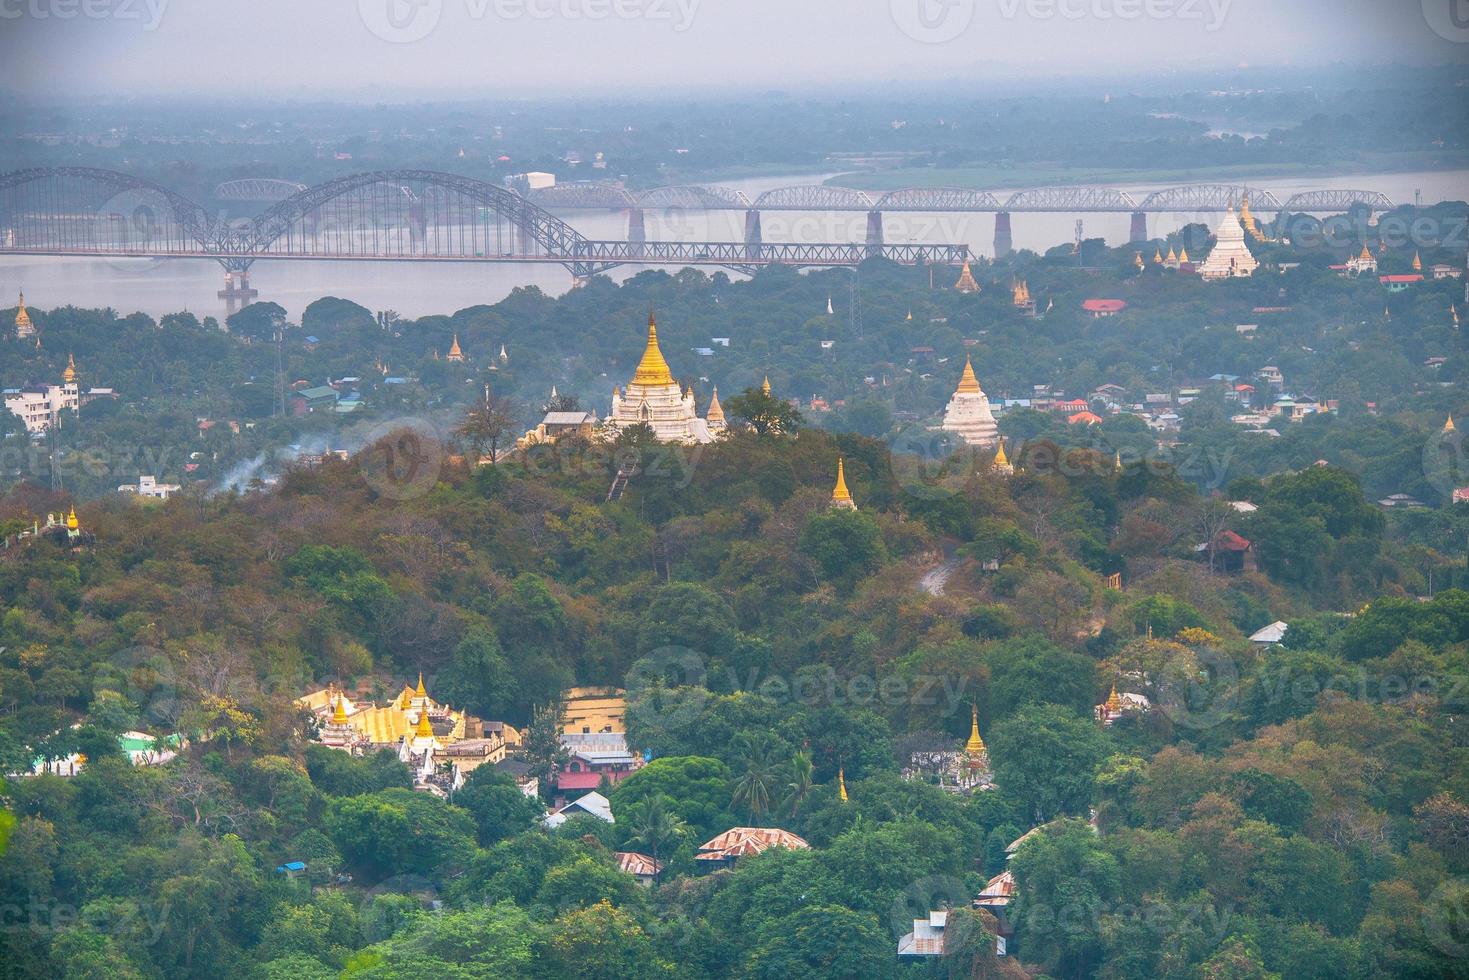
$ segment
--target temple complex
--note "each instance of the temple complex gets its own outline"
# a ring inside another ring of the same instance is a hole
[[[611,413],[604,422],[613,432],[640,424],[649,424],[659,442],[682,443],[710,443],[724,429],[722,408],[716,421],[697,417],[692,387],[685,392],[673,377],[658,345],[655,319],[650,312],[645,351],[625,392],[614,388]]]
[[[27,432],[35,434],[60,425],[65,412],[77,414],[82,406],[98,398],[117,397],[112,388],[90,388],[83,392],[80,386],[80,375],[73,356],[69,355],[67,367],[63,371],[61,384],[33,384],[5,393],[4,406],[22,420]]]
[[[1250,252],[1245,240],[1245,232],[1234,210],[1230,207],[1216,230],[1216,245],[1196,270],[1204,280],[1214,280],[1235,277],[1244,277],[1252,275],[1259,263]]]
[[[966,355],[966,362],[958,386],[945,411],[942,429],[957,434],[968,446],[992,447],[998,443],[998,432],[987,395],[983,391],[973,370],[971,360]]]

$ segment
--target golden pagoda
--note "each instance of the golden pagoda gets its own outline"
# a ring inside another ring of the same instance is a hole
[[[15,318],[16,338],[21,339],[34,335],[36,331],[26,307],[22,290],[19,295],[18,309]]]
[[[1238,219],[1246,232],[1257,241],[1263,242],[1272,241],[1259,230],[1256,220],[1250,209],[1249,202],[1249,196],[1246,192],[1242,197]]]
[[[1447,435],[1453,433],[1455,430],[1455,424],[1451,414],[1447,418],[1441,430],[1442,434]]]
[[[654,315],[650,311],[646,348],[634,373],[633,383],[650,386],[661,386],[675,384],[669,367],[661,352],[658,342]]]
[[[1023,307],[1033,303],[1026,281],[1020,279],[1012,287],[1012,304],[1017,307]]]
[[[839,767],[838,782],[838,797],[841,802],[845,803],[849,800],[844,778],[844,768]]]
[[[706,420],[697,417],[692,389],[685,390],[674,378],[658,344],[655,315],[650,310],[646,346],[632,379],[624,391],[614,387],[611,412],[605,422],[613,432],[637,425],[649,425],[658,441],[672,443],[707,443],[715,437]]]
[[[998,448],[992,464],[994,470],[1007,475],[1014,473],[1014,467],[1009,460],[1005,451],[1003,437],[999,441]]]
[[[1179,261],[1176,251],[1172,245],[1170,245],[1170,250],[1164,262],[1164,264],[1172,268],[1176,268]]]
[[[972,705],[972,717],[971,732],[965,746],[964,753],[972,758],[976,758],[983,755],[987,750],[986,746],[979,732],[977,721],[977,705]]]
[[[846,485],[844,477],[844,459],[839,456],[836,482],[831,497],[830,506],[837,509],[857,510],[856,506]]]
[[[767,374],[763,379],[761,387],[762,393],[767,396],[771,396],[771,387]]]
[[[418,682],[415,692],[415,696],[420,699],[427,699],[427,693],[423,678],[422,672],[420,670],[418,677]]]
[[[1155,254],[1152,260],[1153,264],[1157,265],[1162,264],[1163,258],[1159,247],[1155,246]]]
[[[69,353],[68,358],[68,364],[62,375],[64,384],[73,384],[77,382],[78,374],[73,355]]]
[[[1105,702],[1105,706],[1109,714],[1116,714],[1120,712],[1122,705],[1121,700],[1114,683],[1108,696]]]
[[[1187,253],[1186,248],[1181,246],[1178,257],[1178,261],[1180,265],[1191,263]]]
[[[453,336],[451,346],[445,359],[450,362],[463,362],[465,357],[459,343],[456,330]]]
[[[1416,272],[1421,272],[1422,268],[1421,256],[1419,252],[1415,250],[1415,254],[1411,264],[1412,269]]]
[[[79,530],[79,521],[73,504],[69,510],[66,520],[66,526],[69,531],[75,531]]]
[[[983,391],[974,372],[970,358],[966,354],[966,363],[957,388],[946,408],[941,429],[957,434],[967,445],[988,447],[995,444],[998,437],[997,429],[988,398]]]
[[[344,726],[348,724],[348,717],[345,711],[343,698],[335,698],[331,722],[335,726]]]
[[[962,293],[976,293],[980,291],[980,286],[973,277],[970,267],[969,261],[966,259],[963,264],[960,275],[954,287],[958,291]]]
[[[434,738],[434,733],[430,721],[427,706],[420,711],[414,733],[415,739],[426,738]]]
[[[718,400],[717,385],[713,387],[710,403],[706,411],[706,421],[710,431],[723,430],[726,426],[726,421],[722,406]]]

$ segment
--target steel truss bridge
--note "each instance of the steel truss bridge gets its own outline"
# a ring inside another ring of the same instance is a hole
[[[743,241],[647,241],[640,220],[627,240],[605,241],[587,238],[538,203],[495,184],[469,177],[422,170],[397,170],[358,174],[307,187],[271,180],[230,181],[215,190],[221,200],[275,200],[253,219],[228,220],[152,181],[108,170],[67,167],[20,170],[0,175],[0,254],[213,259],[224,265],[229,296],[250,292],[245,274],[253,262],[266,259],[558,263],[582,278],[622,265],[717,265],[749,273],[767,265],[852,266],[875,256],[906,264],[956,264],[970,257],[963,244],[885,244],[879,223],[864,243],[764,243],[756,219]],[[705,206],[718,200],[694,188],[668,188],[649,196],[666,207]]]

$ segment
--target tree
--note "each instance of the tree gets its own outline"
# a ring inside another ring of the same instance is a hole
[[[467,811],[475,821],[477,838],[481,846],[487,847],[499,841],[533,827],[544,811],[538,801],[528,797],[523,793],[513,777],[488,765],[481,765],[472,771],[462,787],[453,794],[453,803]]]
[[[401,789],[389,789],[370,794],[335,800],[325,816],[326,829],[347,863],[373,877],[404,873],[431,874],[447,863],[460,860],[472,851],[477,826],[469,813],[427,794]]]
[[[798,813],[810,794],[814,783],[814,768],[810,753],[803,750],[793,754],[787,770],[788,779],[784,787],[783,806],[787,811],[789,816],[794,818]]]
[[[757,823],[762,815],[769,809],[771,801],[771,791],[777,779],[777,769],[768,738],[758,738],[747,733],[741,736],[738,743],[738,755],[741,769],[735,780],[732,801],[734,805],[744,807]]]
[[[483,398],[467,413],[455,430],[455,434],[466,440],[475,458],[483,458],[493,465],[498,461],[498,444],[505,436],[513,431],[515,423],[515,405],[506,397],[494,394],[485,385]]]
[[[618,783],[609,797],[615,812],[620,814],[626,809],[659,799],[671,815],[699,835],[710,835],[718,823],[726,822],[731,798],[731,777],[729,768],[719,759],[696,756],[664,756],[655,759]]]
[[[495,632],[487,627],[475,624],[469,628],[454,649],[450,662],[435,679],[436,693],[450,703],[462,705],[477,716],[489,718],[503,717],[515,699],[515,676],[507,664]]]
[[[808,521],[799,539],[800,550],[817,562],[826,578],[849,586],[887,560],[887,553],[879,527],[869,515],[855,510],[833,509],[814,514]]]
[[[624,821],[629,835],[626,841],[627,845],[645,850],[659,866],[654,879],[661,877],[663,858],[687,837],[689,828],[673,810],[669,798],[660,794],[652,796],[628,809]]]
[[[1083,820],[1065,820],[1046,827],[1026,841],[1013,856],[1009,866],[1016,879],[1018,898],[1014,912],[1020,941],[1030,961],[1056,962],[1058,974],[1072,976],[1087,976],[1101,951],[1100,914],[1118,898],[1122,877],[1116,858],[1107,852],[1090,826]]]
[[[804,422],[800,411],[783,399],[777,398],[759,388],[747,388],[740,394],[729,399],[724,405],[726,416],[745,422],[759,436],[765,436],[794,433]]]
[[[589,907],[571,910],[558,917],[550,927],[549,950],[553,970],[560,975],[581,977],[590,980],[641,980],[645,978],[674,977],[674,971],[671,965],[658,956],[648,935],[628,913],[604,900]]]
[[[543,797],[548,798],[555,778],[570,757],[560,738],[560,721],[563,710],[560,702],[539,706],[533,710],[531,721],[524,733],[521,751],[529,766],[527,775],[538,779]]]
[[[892,940],[882,929],[876,916],[831,904],[802,906],[791,917],[770,921],[761,931],[749,957],[745,975],[763,980],[860,980],[891,975]]]
[[[991,729],[989,752],[996,783],[1009,795],[1020,801],[1037,824],[1061,814],[1083,814],[1091,800],[1094,776],[1107,753],[1107,742],[1095,723],[1063,708],[1046,705],[1023,708]]]
[[[264,301],[249,304],[227,318],[227,323],[230,333],[244,338],[248,341],[274,341],[286,323],[286,310],[274,302]]]

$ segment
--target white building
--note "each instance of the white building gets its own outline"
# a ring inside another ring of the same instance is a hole
[[[1203,279],[1210,280],[1251,276],[1259,264],[1246,246],[1244,229],[1231,206],[1216,230],[1216,244],[1204,261],[1196,269]]]
[[[987,395],[983,391],[973,370],[971,360],[966,355],[966,362],[959,384],[946,409],[942,426],[943,430],[956,433],[967,445],[991,448],[998,444],[998,432]]]
[[[697,417],[692,387],[685,392],[673,377],[658,345],[655,318],[650,314],[646,349],[625,392],[614,388],[611,413],[605,421],[613,432],[640,424],[649,424],[659,442],[680,443],[709,443],[724,430],[723,412],[716,399],[710,405],[707,419]]]
[[[119,485],[118,493],[130,493],[142,497],[161,500],[167,500],[169,496],[181,489],[181,485],[158,483],[153,475],[140,475],[137,485],[127,484]]]
[[[82,391],[79,384],[79,375],[73,358],[69,356],[68,365],[63,374],[63,382],[59,385],[37,384],[6,390],[4,394],[5,407],[21,419],[28,432],[38,433],[61,424],[64,413],[69,411],[74,415],[79,412],[80,407],[98,398],[117,396],[112,388],[92,388]]]

